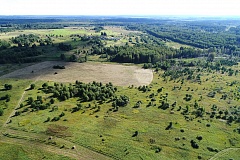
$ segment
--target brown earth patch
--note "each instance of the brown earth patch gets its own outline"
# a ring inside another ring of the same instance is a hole
[[[34,79],[38,78],[39,80],[59,82],[74,82],[77,80],[82,82],[87,83],[94,81],[105,83],[111,82],[115,85],[120,86],[127,86],[132,85],[137,86],[150,84],[153,78],[152,70],[147,69],[143,69],[137,66],[130,66],[115,64],[109,64],[92,62],[82,63],[61,62],[53,61],[46,61],[23,68],[2,76],[0,78],[9,78],[30,79]],[[53,69],[53,65],[65,66],[66,69]]]

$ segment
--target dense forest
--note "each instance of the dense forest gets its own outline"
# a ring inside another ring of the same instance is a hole
[[[92,26],[97,33],[104,29],[104,26],[111,25],[122,26],[129,30],[137,30],[146,33],[138,37],[134,46],[127,44],[123,46],[111,46],[106,47],[101,40],[101,36],[107,36],[103,31],[99,37],[80,36],[81,41],[87,41],[92,48],[88,53],[91,54],[103,54],[111,61],[129,63],[148,63],[155,64],[158,62],[162,62],[167,59],[178,58],[185,58],[208,57],[212,53],[219,55],[225,54],[240,57],[240,25],[238,21],[234,20],[213,20],[209,19],[205,20],[185,20],[179,21],[172,19],[162,18],[162,19],[132,18],[109,18],[101,20],[96,17],[91,17],[88,19],[85,17],[69,17],[63,27],[63,17],[44,17],[36,18],[29,16],[24,19],[25,23],[22,23],[22,17],[18,17],[14,19],[2,18],[0,30],[6,33],[15,30],[23,30],[28,29],[32,30],[37,29],[58,29],[66,27],[85,26],[87,25],[79,22],[88,22],[88,26]],[[42,50],[38,46],[53,45],[53,39],[62,35],[46,35],[45,37],[41,37],[32,34],[26,35],[24,34],[19,36],[11,38],[10,40],[0,40],[1,59],[0,63],[17,62],[23,62],[36,61],[36,56],[41,54]],[[181,47],[180,49],[175,49],[164,45],[167,41],[171,41],[191,46],[192,48]],[[70,44],[60,43],[54,46],[63,51],[69,51],[75,48]],[[72,57],[71,61],[77,61],[76,58]],[[26,57],[35,57],[30,59],[26,60]]]

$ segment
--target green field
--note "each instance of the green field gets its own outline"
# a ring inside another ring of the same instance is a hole
[[[239,134],[232,131],[239,126],[233,122],[230,126],[224,122],[217,119],[213,119],[206,115],[197,118],[191,113],[195,110],[193,106],[195,100],[199,105],[204,107],[206,112],[211,112],[212,105],[215,104],[220,110],[224,110],[231,106],[236,106],[240,103],[233,99],[229,105],[228,101],[221,100],[221,94],[217,93],[214,99],[206,96],[210,90],[219,87],[223,88],[222,92],[230,92],[235,89],[238,85],[226,86],[226,82],[230,82],[239,79],[239,75],[230,77],[214,73],[210,75],[202,73],[202,85],[187,81],[183,84],[179,81],[166,81],[158,75],[162,72],[154,74],[154,79],[150,86],[151,91],[144,93],[135,88],[130,89],[127,87],[118,87],[117,95],[127,95],[130,99],[130,103],[125,107],[121,108],[116,112],[108,112],[111,107],[111,103],[87,102],[82,103],[83,109],[75,113],[71,113],[71,109],[76,105],[78,99],[74,98],[64,101],[58,101],[56,98],[53,106],[48,109],[31,112],[29,109],[25,112],[18,116],[11,118],[12,121],[7,127],[27,133],[37,133],[42,134],[52,127],[57,126],[58,132],[50,134],[54,136],[58,136],[82,146],[85,146],[101,153],[108,154],[113,157],[117,157],[121,159],[137,159],[141,158],[146,159],[174,159],[174,155],[178,155],[179,159],[188,159],[200,156],[206,159],[211,158],[215,153],[207,150],[207,146],[220,151],[229,147],[236,147],[240,145]],[[24,107],[16,111],[21,111],[28,107],[26,99],[31,96],[35,99],[37,95],[43,97],[45,104],[49,101],[51,95],[43,93],[40,89],[43,82],[39,81],[36,84],[36,89],[27,91],[23,101]],[[162,96],[168,94],[167,98],[168,103],[173,104],[176,100],[177,106],[164,110],[158,108]],[[8,81],[16,88],[20,88],[18,94],[27,85],[22,85],[31,83],[28,81]],[[63,112],[66,114],[59,121],[43,123],[48,117],[52,118],[57,116]],[[94,113],[92,108],[87,107],[90,103],[93,107],[97,103],[101,108],[100,112]],[[190,142],[192,140],[196,141],[199,145],[199,149],[192,149]],[[190,106],[190,111],[185,116],[181,114],[187,104]],[[191,94],[194,98],[187,103],[184,99],[186,94]],[[149,96],[153,93],[156,100],[149,107],[148,105],[151,100]],[[174,124],[171,130],[164,130],[171,121]],[[139,108],[133,107],[138,101],[142,102]],[[58,110],[50,112],[55,105],[58,106]],[[195,137],[202,136],[204,140],[198,141]],[[160,87],[164,87],[162,92],[158,93],[157,91]],[[13,109],[7,108],[5,116]],[[135,131],[139,133],[137,137],[132,137]],[[158,148],[162,148],[160,153],[155,153]],[[67,129],[62,130],[58,127],[67,127]],[[178,111],[179,106],[182,106],[182,110]],[[3,85],[7,81],[1,80]],[[173,89],[176,86],[182,89]],[[206,127],[207,124],[211,124],[211,127]],[[14,88],[10,93],[13,91],[18,91]],[[1,119],[6,119],[4,115]],[[181,128],[185,132],[180,132]],[[235,156],[234,153],[229,155]],[[199,100],[201,95],[203,98]],[[53,83],[48,84],[53,86]],[[1,92],[2,96],[5,93]]]
[[[95,32],[92,27],[68,27],[61,29],[27,30],[6,33],[1,33],[0,38],[6,40],[20,34],[37,34],[43,39],[52,34],[52,45],[41,45],[37,42],[37,50],[43,53],[35,56],[42,61],[49,61],[41,63],[17,63],[0,65],[0,76],[4,75],[13,71],[20,74],[11,79],[0,77],[0,127],[0,159],[114,159],[134,160],[142,159],[146,160],[159,159],[167,160],[172,159],[238,159],[240,143],[240,130],[239,126],[240,118],[239,94],[240,90],[240,84],[239,63],[234,65],[222,64],[215,59],[211,61],[206,56],[195,58],[167,59],[176,62],[176,66],[170,66],[166,69],[148,67],[153,79],[149,85],[135,86],[130,78],[134,77],[138,70],[131,70],[127,65],[142,67],[144,64],[124,64],[125,69],[114,68],[115,62],[110,62],[112,55],[96,53],[98,54],[91,54],[98,49],[103,50],[111,46],[117,48],[126,45],[126,47],[144,44],[146,42],[141,41],[141,32],[126,30],[122,27],[112,26],[105,26],[101,32]],[[130,85],[101,84],[114,70],[118,74],[114,79]],[[172,48],[191,47],[174,42],[168,42],[164,45]],[[77,76],[95,80],[91,82],[81,83],[72,78]],[[59,43],[71,45],[71,49],[63,50],[59,49]],[[78,36],[72,37],[72,34],[91,37],[84,41]],[[104,72],[96,72],[94,68],[100,68],[105,65]],[[98,38],[93,36],[99,35],[104,32],[109,36]],[[53,69],[54,65],[61,68],[63,64],[65,70]],[[128,50],[133,59],[135,50]],[[124,96],[130,99],[126,101],[118,99]],[[48,79],[48,75],[56,78],[54,80]],[[149,43],[155,40],[148,37]],[[71,83],[62,79],[69,78]],[[75,56],[76,60],[71,60],[71,56]],[[199,66],[191,65],[198,62]],[[119,38],[111,41],[112,37]],[[231,63],[233,59],[233,58],[226,62]],[[10,83],[11,89],[6,88]],[[60,59],[63,54],[66,58]],[[90,72],[95,74],[92,78]],[[149,64],[155,59],[150,59]],[[162,57],[160,64],[164,62]],[[107,92],[110,87],[111,93]],[[216,69],[218,64],[220,69]],[[82,68],[87,67],[86,71]],[[92,61],[83,64],[86,61]],[[138,43],[136,39],[140,39]],[[23,68],[32,65],[28,68]]]
[[[21,146],[23,145],[5,143],[0,142],[0,149],[1,159],[6,160],[23,160],[40,159],[48,159],[65,160],[69,160],[72,158],[70,158],[52,153],[40,150],[40,149],[29,147],[31,146]]]
[[[166,42],[166,45],[173,48],[180,49],[182,47],[192,48],[191,47],[191,46],[183,44],[182,44],[175,42]]]

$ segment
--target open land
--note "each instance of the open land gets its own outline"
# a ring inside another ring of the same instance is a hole
[[[149,85],[153,78],[153,72],[149,69],[142,69],[136,66],[128,66],[115,64],[111,64],[95,63],[91,62],[87,63],[77,63],[63,62],[48,61],[40,63],[24,68],[20,69],[0,77],[1,78],[30,79],[34,79],[38,77],[38,79],[43,81],[66,82],[75,82],[76,80],[81,81],[87,83],[94,81],[101,81],[102,83],[106,83],[111,82],[115,85],[120,86],[124,86],[135,85],[133,86]],[[53,65],[65,66],[65,69],[53,69]]]
[[[239,159],[240,139],[240,108],[239,104],[240,96],[240,81],[239,46],[234,28],[225,31],[225,22],[219,21],[220,27],[216,26],[215,21],[203,22],[192,22],[179,21],[179,25],[175,25],[176,21],[165,21],[137,19],[131,19],[123,23],[121,18],[118,22],[97,19],[96,22],[72,22],[64,21],[60,23],[66,27],[58,29],[44,29],[55,27],[56,23],[49,23],[42,27],[42,23],[27,24],[36,29],[24,29],[22,25],[16,24],[19,28],[14,31],[0,33],[0,39],[7,41],[11,44],[0,53],[4,58],[0,67],[0,159],[119,159],[134,160],[142,159],[146,160],[159,159],[167,160],[172,159],[233,159]],[[224,41],[227,37],[232,37],[231,46]],[[36,39],[31,39],[28,34],[37,35]],[[218,35],[212,34],[212,30],[220,31]],[[14,36],[16,44],[8,40]],[[222,47],[214,46],[219,43]],[[30,63],[24,62],[31,59]],[[30,53],[27,57],[24,53]],[[41,52],[35,55],[36,51]],[[203,32],[198,32],[200,28]],[[22,37],[18,35],[26,34]],[[13,53],[17,53],[9,58]]]

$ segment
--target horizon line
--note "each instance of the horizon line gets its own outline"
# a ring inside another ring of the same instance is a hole
[[[136,17],[142,16],[140,17],[155,17],[157,16],[162,17],[160,16],[165,17],[240,17],[240,15],[194,15],[194,14],[192,15],[188,14],[190,15],[185,14],[179,15],[165,14],[161,14],[157,15],[159,14],[153,15],[155,14],[150,15],[142,14],[132,14],[126,15],[124,14],[120,15],[122,14],[117,15],[113,14],[104,14],[100,15],[88,14],[70,14],[72,15],[65,14],[67,15],[61,14],[51,14],[47,15],[43,14],[32,14],[34,15],[28,14],[16,14],[10,15],[0,14],[0,16],[56,16],[54,17],[63,16],[90,16],[101,17],[105,16],[112,17],[127,17],[131,16]]]

